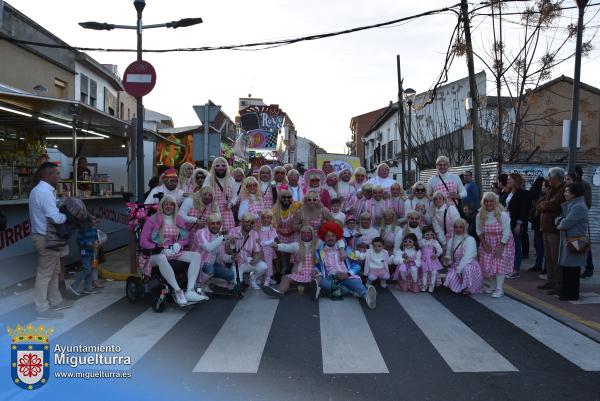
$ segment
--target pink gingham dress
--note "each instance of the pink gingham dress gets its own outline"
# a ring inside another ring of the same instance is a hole
[[[327,274],[334,274],[338,272],[343,272],[348,273],[347,267],[341,258],[339,249],[335,246],[332,247],[326,246],[321,250],[321,257],[324,264]]]
[[[442,183],[438,175],[438,184],[433,187],[433,191],[434,193],[438,191],[442,192],[446,197],[448,201],[447,203],[450,204],[454,204],[449,195],[449,192],[458,192],[457,188],[456,183],[450,180],[444,180],[446,185],[446,186]],[[448,190],[446,187],[447,186]]]
[[[227,232],[231,229],[235,227],[235,222],[232,211],[231,207],[228,207],[227,203],[231,201],[232,197],[232,191],[229,182],[225,182],[224,191],[221,190],[218,184],[215,184],[213,187],[215,194],[216,202],[219,208],[222,219],[222,231]]]
[[[466,290],[473,294],[481,293],[483,289],[483,278],[480,267],[476,259],[465,266],[462,272],[462,278],[458,276],[456,269],[464,254],[464,242],[458,246],[454,252],[453,261],[448,270],[444,285],[454,292],[459,293]]]
[[[229,235],[236,238],[236,246],[239,251],[236,258],[241,267],[247,265],[247,261],[253,257],[254,253],[261,251],[258,234],[255,230],[251,230],[248,236],[248,240],[244,243],[244,235],[240,226],[230,229]],[[241,249],[243,243],[244,245]]]
[[[288,275],[293,281],[303,283],[308,283],[312,281],[314,265],[315,265],[314,261],[314,257],[312,252],[305,252],[304,259],[301,263],[299,261],[299,270],[296,272]]]
[[[277,235],[281,243],[287,244],[291,243],[295,241],[295,236],[293,230],[293,213],[289,213],[288,217],[286,218],[281,217],[279,224],[277,228]]]
[[[407,252],[408,258],[406,264],[402,258],[400,263],[397,267],[393,277],[393,279],[398,281],[397,285],[400,290],[405,291],[418,292],[420,288],[420,284],[422,277],[422,273],[419,268],[417,282],[413,282],[412,276],[410,273],[411,268],[416,266],[416,258],[421,257],[420,251],[415,251],[411,254]],[[402,280],[401,273],[405,273],[406,279],[406,288],[401,285]],[[401,256],[405,251],[401,250]]]
[[[272,246],[261,246],[264,256],[264,260],[268,267],[268,278],[273,274],[273,259],[275,259],[275,252]],[[275,229],[271,227],[267,230],[262,230],[262,226],[258,232],[260,243],[261,244],[266,241],[274,239],[278,237]]]
[[[252,214],[257,217],[259,216],[261,211],[267,209],[265,209],[263,201],[256,199],[247,198],[248,206],[248,211]]]
[[[479,263],[483,274],[485,278],[493,277],[498,274],[508,274],[513,271],[515,252],[515,246],[513,237],[511,233],[507,244],[505,246],[501,258],[495,258],[494,252],[501,242],[503,228],[501,222],[495,219],[493,223],[485,224],[483,228],[483,232],[485,236],[485,241],[490,245],[491,249],[490,253],[485,252],[482,245],[479,246]]]
[[[174,244],[178,241],[180,233],[179,227],[175,224],[170,224],[164,223],[163,228],[163,234],[164,238],[163,247],[165,249]],[[180,251],[172,256],[167,256],[167,259],[170,260],[176,259],[183,254],[183,246]]]
[[[262,198],[265,211],[266,210],[270,210],[273,206],[274,202],[273,195],[273,190],[271,184],[269,184],[266,189],[262,194]]]
[[[193,249],[197,246],[193,243],[196,241],[196,234],[200,227],[201,226],[206,226],[209,213],[206,207],[202,213],[194,207],[189,210],[188,215],[189,217],[200,218],[200,224],[196,223],[186,223],[186,227],[188,228],[190,237],[190,249]]]
[[[421,268],[423,272],[429,272],[438,271],[443,268],[440,262],[439,257],[443,255],[436,255],[436,250],[434,244],[438,240],[427,240],[423,239],[421,245],[421,253],[422,261]],[[432,254],[438,256],[434,259],[431,259]]]
[[[304,208],[301,208],[300,211],[301,215],[302,225],[309,225],[313,228],[315,232],[317,232],[321,224],[324,219],[322,217],[322,209],[320,215],[318,218],[309,219],[305,218],[304,213]]]

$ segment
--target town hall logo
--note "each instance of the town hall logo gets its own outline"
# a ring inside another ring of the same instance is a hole
[[[14,330],[9,326],[8,333],[11,340],[11,374],[13,382],[18,386],[27,390],[34,390],[39,388],[45,384],[49,380],[50,364],[50,356],[48,338],[54,332],[54,328],[46,328],[43,324],[35,328],[31,323],[26,326],[17,325]]]

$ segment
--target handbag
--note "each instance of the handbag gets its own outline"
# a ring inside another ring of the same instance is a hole
[[[585,254],[589,251],[591,242],[589,237],[585,235],[581,236],[567,237],[567,247],[569,252],[573,254]]]

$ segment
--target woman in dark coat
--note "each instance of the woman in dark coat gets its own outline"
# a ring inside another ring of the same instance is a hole
[[[557,219],[558,223],[557,228],[560,232],[559,264],[563,275],[563,283],[559,299],[564,301],[579,300],[580,269],[586,264],[587,252],[581,253],[574,253],[568,250],[568,238],[583,236],[587,236],[588,218],[588,208],[585,202],[583,185],[579,183],[574,183],[567,186],[564,193],[566,201],[561,205],[562,211],[562,215]]]
[[[539,213],[534,206],[543,198],[544,194],[542,190],[545,181],[544,177],[540,176],[536,178],[529,191],[530,205],[529,219],[532,229],[534,232],[534,247],[536,254],[535,264],[529,268],[529,271],[542,271],[543,267],[543,263],[544,249],[542,232],[539,230],[540,226],[540,218]]]
[[[518,173],[510,173],[507,179],[506,196],[505,201],[506,209],[509,213],[511,221],[511,229],[515,244],[515,254],[514,271],[506,276],[508,278],[516,278],[520,277],[520,270],[523,252],[522,243],[522,237],[526,231],[526,225],[528,217],[530,204],[528,192],[522,188],[523,184],[523,177]]]

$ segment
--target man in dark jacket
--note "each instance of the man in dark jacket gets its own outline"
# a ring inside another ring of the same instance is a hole
[[[562,287],[562,276],[558,264],[560,241],[560,234],[556,227],[555,219],[562,213],[561,205],[565,200],[564,193],[565,185],[564,181],[565,175],[564,169],[557,167],[552,167],[548,173],[548,182],[550,187],[543,200],[537,204],[537,209],[540,213],[540,230],[543,234],[544,248],[544,262],[547,273],[547,283],[537,287],[540,289],[548,290],[548,294],[552,295],[559,294]]]

